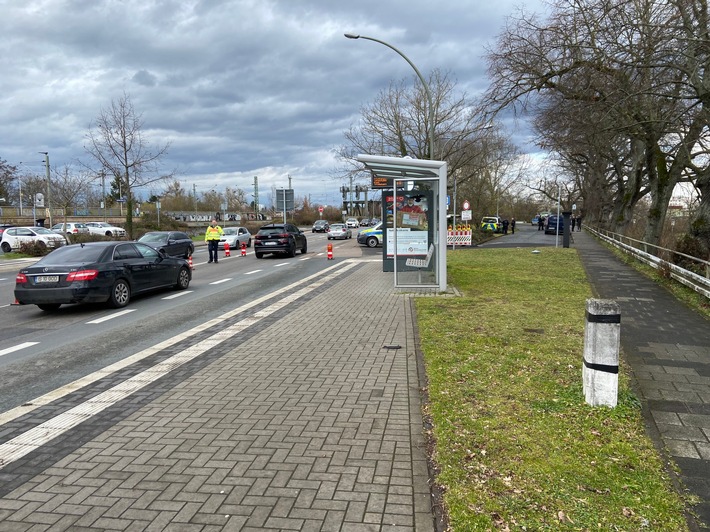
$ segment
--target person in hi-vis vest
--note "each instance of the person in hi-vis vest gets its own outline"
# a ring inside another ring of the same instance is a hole
[[[205,240],[208,245],[208,250],[209,258],[208,263],[218,263],[218,244],[223,233],[222,227],[218,226],[215,218],[212,218],[211,223],[207,228],[205,235]]]

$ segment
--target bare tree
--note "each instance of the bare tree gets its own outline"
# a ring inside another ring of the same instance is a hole
[[[133,239],[133,217],[134,189],[171,178],[173,173],[166,174],[160,173],[159,164],[169,147],[169,142],[152,152],[149,142],[143,138],[143,124],[141,114],[136,113],[129,96],[125,93],[121,98],[112,101],[109,109],[102,109],[94,128],[87,133],[88,145],[84,148],[99,164],[110,175],[120,184],[121,192],[125,197],[127,205],[126,228],[129,237]]]

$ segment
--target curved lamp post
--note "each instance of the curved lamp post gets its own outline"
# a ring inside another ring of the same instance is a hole
[[[350,39],[363,39],[377,42],[393,50],[406,60],[408,64],[412,67],[419,78],[425,90],[429,108],[429,120],[430,124],[429,129],[429,159],[433,160],[435,155],[434,146],[434,119],[435,115],[434,110],[433,101],[429,87],[423,76],[417,68],[407,56],[395,47],[388,43],[378,39],[361,35],[347,33],[343,35]]]

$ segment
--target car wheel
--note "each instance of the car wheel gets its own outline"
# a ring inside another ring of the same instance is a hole
[[[179,271],[177,279],[176,288],[179,290],[184,290],[188,288],[190,283],[190,274],[187,267],[182,267]]]
[[[130,302],[130,285],[123,279],[119,279],[114,284],[111,290],[109,301],[110,305],[114,308],[119,308],[124,307]]]
[[[255,256],[257,259],[261,259],[263,257],[263,253],[257,252],[255,252]]]
[[[106,231],[105,236],[111,237],[112,236],[112,232],[110,231]]]
[[[379,242],[377,238],[373,236],[367,238],[366,243],[368,247],[373,248],[377,247],[377,246]]]
[[[293,243],[290,247],[287,253],[288,256],[291,257],[295,257],[296,253],[295,243]]]
[[[55,311],[60,308],[60,304],[40,304],[36,305],[42,310],[48,312]]]
[[[191,246],[186,250],[184,257],[186,259],[188,259],[194,252],[194,248],[195,247]]]
[[[3,242],[0,246],[1,247],[3,252],[8,253],[12,252],[11,251],[11,247],[9,243],[7,242]]]
[[[248,239],[246,247],[249,248],[250,248],[252,243],[251,239]]]
[[[301,254],[306,254],[307,252],[307,241],[306,241],[301,249]]]

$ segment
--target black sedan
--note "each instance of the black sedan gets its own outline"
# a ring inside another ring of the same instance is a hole
[[[154,290],[171,287],[181,290],[188,289],[192,272],[186,259],[170,257],[152,247],[136,242],[108,242],[102,241],[71,245],[56,249],[34,264],[23,269],[17,274],[14,293],[17,305],[34,304],[44,311],[57,310],[61,304],[107,302],[114,308],[125,307],[133,296]]]
[[[193,254],[194,250],[194,244],[192,240],[186,233],[179,231],[152,231],[146,233],[137,240],[148,245],[170,256],[187,258]]]

